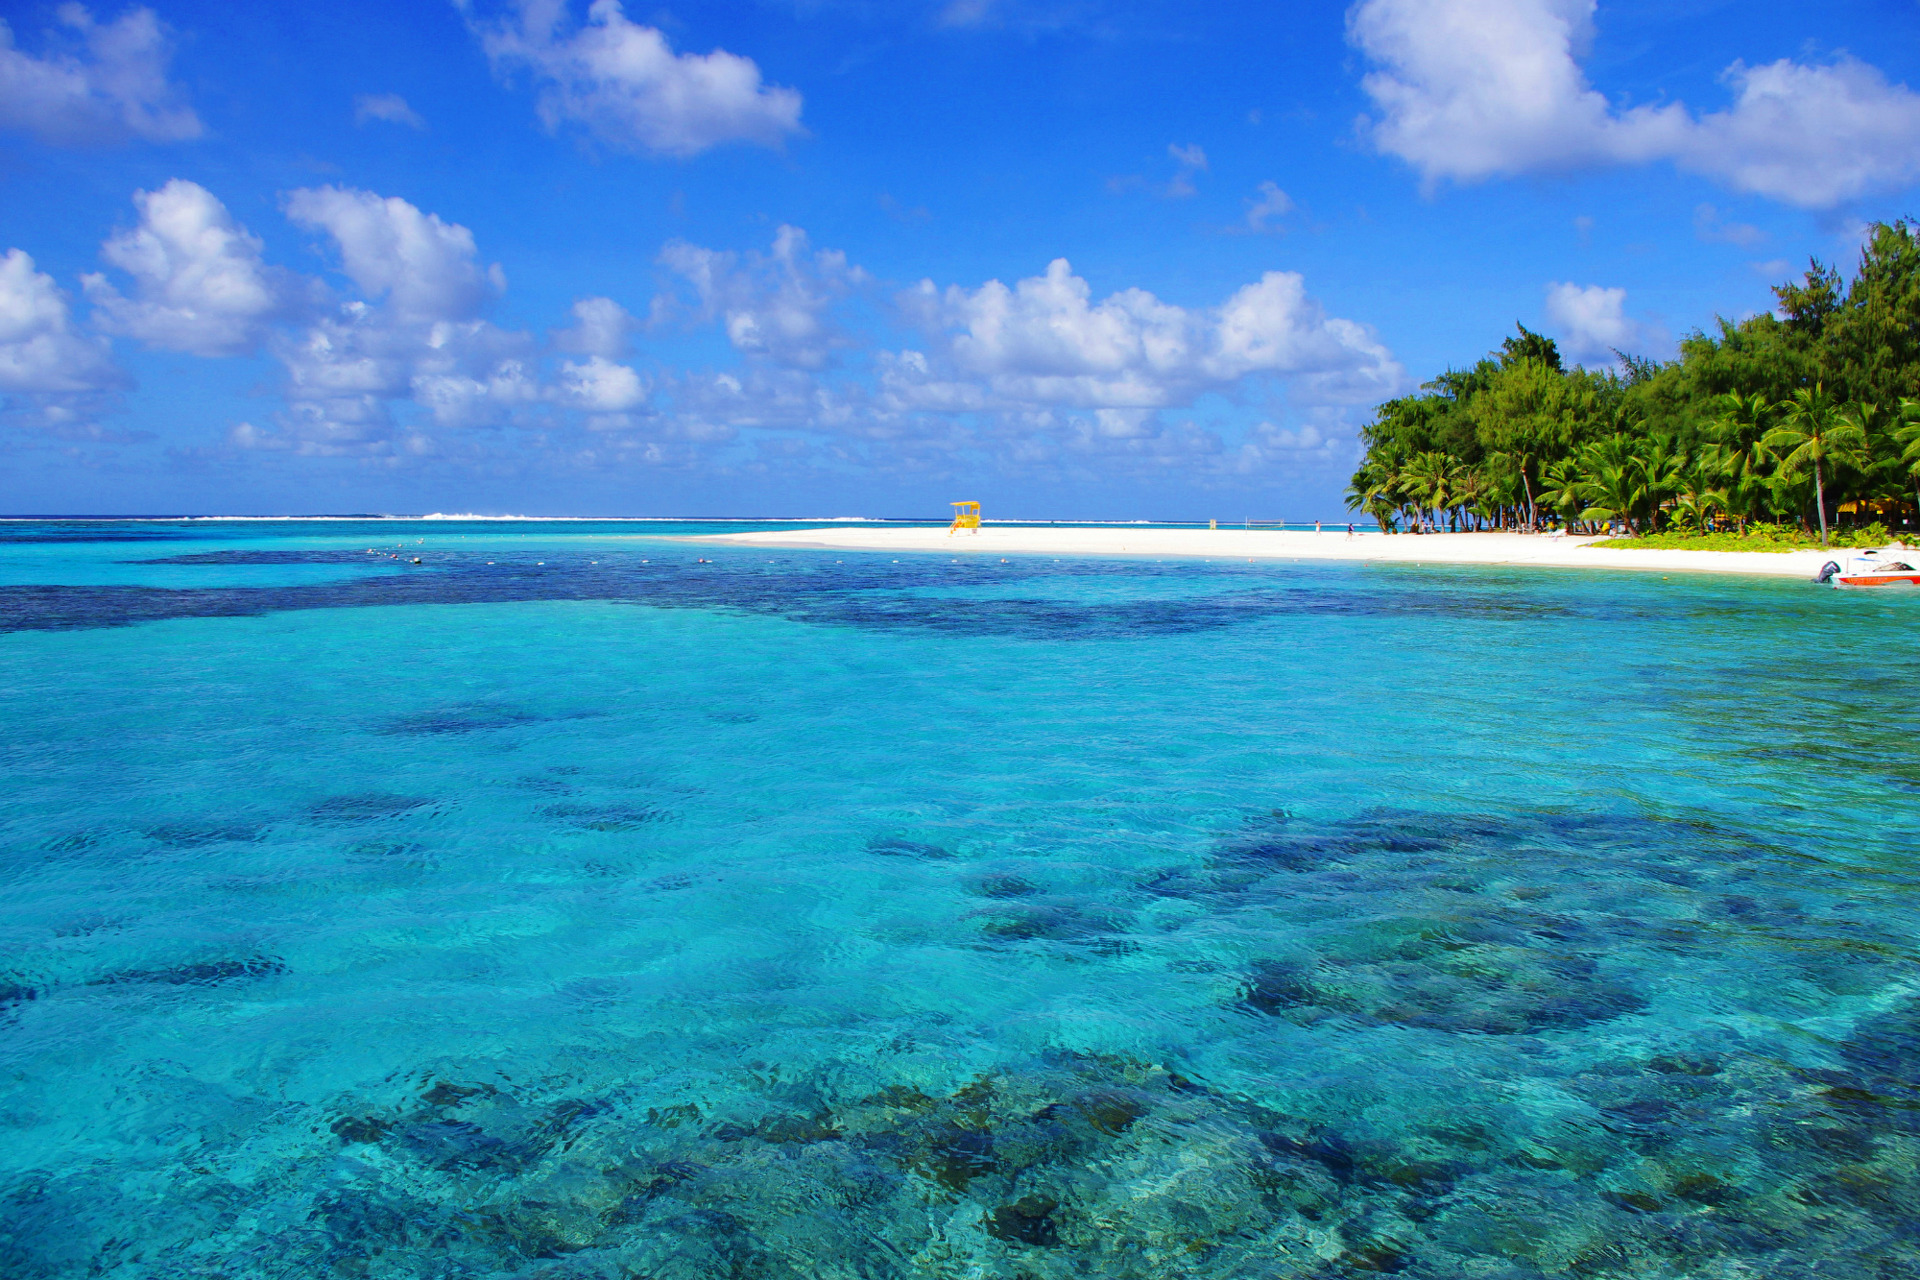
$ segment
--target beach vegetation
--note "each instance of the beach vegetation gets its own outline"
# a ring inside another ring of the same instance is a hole
[[[1508,529],[1689,539],[1775,545],[1780,528],[1818,544],[1850,545],[1864,528],[1920,529],[1920,225],[1901,220],[1873,226],[1851,279],[1815,258],[1800,278],[1774,287],[1776,310],[1738,320],[1722,318],[1682,339],[1675,359],[1663,361],[1618,351],[1616,363],[1595,369],[1565,363],[1553,339],[1519,325],[1498,349],[1466,369],[1448,369],[1411,395],[1381,403],[1362,433],[1365,451],[1347,491],[1348,507],[1369,514],[1387,533]]]
[[[1751,552],[1784,552],[1819,549],[1823,546],[1815,536],[1794,524],[1752,523],[1743,531],[1728,529],[1706,532],[1684,527],[1669,527],[1657,533],[1600,539],[1591,545],[1603,547]],[[1886,545],[1893,535],[1886,525],[1877,521],[1866,525],[1838,527],[1831,531],[1828,546],[1836,548],[1874,548]]]

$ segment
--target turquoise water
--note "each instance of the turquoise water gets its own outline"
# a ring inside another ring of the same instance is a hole
[[[1522,570],[721,550],[666,539],[674,526],[383,524],[0,525],[0,1080],[0,1273],[8,1277],[1336,1277],[1898,1277],[1920,1274],[1920,1017],[1916,605],[1792,583]]]

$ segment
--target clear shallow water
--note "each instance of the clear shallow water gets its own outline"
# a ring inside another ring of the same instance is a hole
[[[1468,569],[879,557],[701,548],[610,525],[7,526],[0,534],[0,891],[0,1272],[8,1276],[644,1277],[1901,1276],[1916,1274],[1920,1133],[1916,710],[1913,606],[1792,584]]]

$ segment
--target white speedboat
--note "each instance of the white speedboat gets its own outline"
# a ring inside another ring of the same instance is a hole
[[[1920,551],[1909,550],[1897,544],[1884,549],[1864,551],[1849,558],[1844,567],[1836,561],[1826,562],[1814,582],[1847,588],[1920,587],[1920,570],[1915,567],[1915,561],[1920,560]]]

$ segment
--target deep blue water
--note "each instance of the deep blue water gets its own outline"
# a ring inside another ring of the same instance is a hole
[[[1904,1277],[1920,1275],[1920,966],[1916,962],[1920,605],[1792,583],[1525,570],[714,550],[659,524],[113,523],[0,524],[0,1275],[11,1277],[1339,1277]]]

